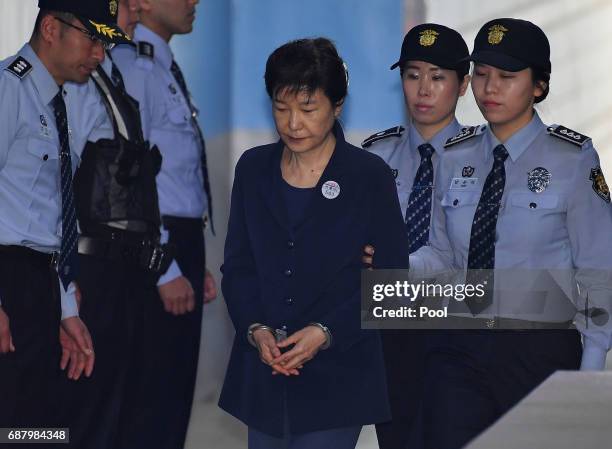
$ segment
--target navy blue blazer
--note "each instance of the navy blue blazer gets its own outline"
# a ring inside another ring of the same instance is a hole
[[[341,427],[370,424],[390,419],[383,359],[378,331],[360,329],[360,290],[361,258],[364,245],[369,243],[375,245],[377,268],[408,268],[408,240],[391,170],[381,158],[349,144],[345,140],[340,126],[337,122],[334,128],[337,141],[334,152],[316,188],[304,221],[298,229],[290,229],[282,192],[281,158],[284,144],[280,142],[247,150],[236,165],[223,267],[222,290],[236,333],[219,406],[247,424],[270,435],[282,436],[284,409],[286,403],[291,433],[295,434]],[[257,322],[276,328],[286,327],[289,335],[315,321],[327,325],[333,336],[333,344],[305,365],[299,377],[272,376],[270,367],[260,361],[257,350],[248,344],[246,337],[248,325]],[[336,181],[340,187],[340,195],[333,199],[324,198],[321,188],[326,181]]]

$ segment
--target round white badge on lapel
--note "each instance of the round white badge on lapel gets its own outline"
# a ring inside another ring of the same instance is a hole
[[[337,182],[333,181],[329,180],[331,181],[326,181],[322,186],[322,192],[323,196],[327,199],[334,199],[338,197],[340,193],[340,186]]]

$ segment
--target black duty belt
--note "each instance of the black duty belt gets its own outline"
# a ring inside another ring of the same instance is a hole
[[[56,269],[59,252],[45,253],[24,246],[12,245],[0,245],[0,254],[11,256],[15,256],[27,258],[32,261],[33,264],[51,269]]]
[[[165,215],[162,218],[162,222],[165,229],[175,228],[176,229],[183,229],[187,228],[191,229],[196,228],[205,228],[208,222],[208,218],[199,218],[181,217]]]
[[[575,329],[571,320],[562,322],[551,322],[531,321],[504,317],[478,318],[455,316],[449,316],[442,321],[447,329],[496,329],[501,330],[524,331],[543,329],[553,330],[570,329]]]
[[[118,231],[114,231],[104,238],[87,236],[80,236],[78,248],[79,254],[92,256],[108,260],[125,261],[123,262],[133,263],[142,268],[153,273],[161,275],[167,270],[173,258],[173,251],[171,246],[166,244],[160,244],[157,237],[153,238],[146,235],[135,235],[135,233],[129,233]]]

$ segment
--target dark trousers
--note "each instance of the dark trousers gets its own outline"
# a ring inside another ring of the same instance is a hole
[[[283,392],[283,420],[282,424],[283,428],[283,437],[279,438],[262,432],[250,426],[248,428],[248,449],[354,449],[358,441],[362,427],[361,425],[339,428],[335,428],[318,431],[314,431],[302,434],[292,434],[290,431],[290,424],[288,412],[286,383]]]
[[[426,337],[429,331],[421,330],[383,330],[381,333],[387,377],[388,392],[391,409],[392,421],[376,424],[376,431],[380,449],[419,449],[423,448],[422,418],[420,409],[423,393]]]
[[[0,355],[0,427],[47,427],[50,421],[49,407],[53,399],[50,395],[52,375],[56,372],[59,353],[59,328],[61,316],[57,273],[50,268],[49,261],[45,256],[38,257],[24,253],[10,254],[3,252],[0,248],[0,297],[3,309],[8,316],[14,344],[16,352]]]
[[[176,260],[182,272],[190,281],[195,293],[196,307],[194,311],[181,316],[175,316],[165,311],[161,299],[156,294],[145,306],[143,338],[146,343],[143,354],[144,358],[141,374],[132,379],[129,391],[128,417],[124,420],[118,445],[122,449],[150,448],[163,449],[183,449],[190,417],[197,372],[203,307],[203,284],[205,272],[205,257],[202,221],[190,219],[176,219],[165,225],[169,232],[169,242],[177,246]]]
[[[80,272],[77,280],[82,294],[80,316],[87,325],[92,336],[96,357],[96,362],[92,376],[75,381],[69,380],[62,372],[56,380],[58,397],[56,402],[60,407],[57,415],[61,426],[70,428],[70,447],[77,449],[108,449],[114,447],[119,425],[123,418],[123,407],[129,378],[140,372],[143,348],[142,331],[145,300],[151,301],[156,288],[154,279],[133,263],[116,260],[109,260],[92,256],[79,255]]]
[[[579,368],[582,350],[579,332],[572,330],[539,330],[532,331],[456,331],[445,334],[441,333],[431,342],[427,357],[425,376],[425,398],[423,402],[425,437],[426,447],[430,449],[460,449],[503,415],[556,370],[573,370]]]

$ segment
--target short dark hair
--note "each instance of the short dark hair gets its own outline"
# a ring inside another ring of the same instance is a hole
[[[265,78],[266,90],[272,101],[280,91],[286,89],[290,92],[295,93],[302,91],[312,93],[320,87],[334,106],[342,104],[347,94],[348,84],[348,74],[343,61],[333,43],[327,38],[320,37],[311,39],[300,39],[289,42],[276,49],[269,57],[266,65]]]
[[[551,74],[542,69],[531,67],[532,75],[532,80],[534,84],[544,83],[546,85],[543,89],[543,94],[539,96],[534,98],[534,103],[539,103],[545,100],[549,93],[550,79]]]
[[[33,36],[38,36],[40,33],[40,29],[43,18],[49,15],[60,18],[68,22],[72,22],[76,17],[74,14],[67,12],[63,12],[44,9],[41,9],[38,14],[35,23],[33,32]],[[64,26],[62,23],[62,27]]]

